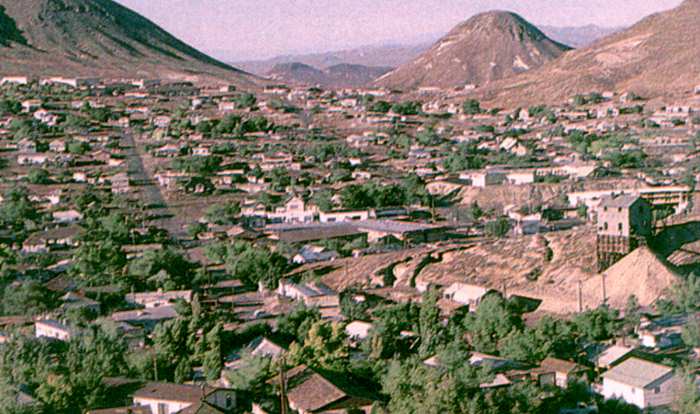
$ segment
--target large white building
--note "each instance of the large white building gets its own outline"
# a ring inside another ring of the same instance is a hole
[[[674,401],[682,383],[681,379],[674,373],[673,368],[634,357],[631,357],[603,374],[602,395],[607,399],[621,399],[642,409],[669,405]]]

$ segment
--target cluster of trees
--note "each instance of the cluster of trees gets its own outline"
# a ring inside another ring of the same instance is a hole
[[[209,259],[216,263],[222,263],[231,277],[238,279],[249,285],[256,286],[260,284],[272,289],[276,288],[281,277],[290,270],[288,260],[280,254],[261,247],[257,247],[249,243],[239,241],[231,244],[220,243],[209,245],[205,248],[205,253]]]
[[[392,112],[399,115],[417,115],[422,113],[422,103],[417,101],[411,101],[392,103],[380,100],[376,101],[371,100],[364,103],[368,112],[385,113]]]
[[[231,114],[219,120],[205,120],[200,122],[193,129],[190,125],[187,129],[192,129],[207,136],[212,135],[232,135],[239,136],[247,133],[264,132],[268,132],[274,130],[274,125],[266,118],[260,115],[252,116],[245,119],[239,115]]]
[[[421,203],[428,206],[430,201],[430,196],[425,187],[425,183],[418,177],[413,175],[408,177],[400,184],[379,185],[375,183],[355,184],[344,187],[340,194],[341,196],[343,207],[349,209],[359,209],[374,208],[407,206],[415,203]]]
[[[529,413],[556,412],[563,407],[574,408],[578,402],[591,402],[593,398],[586,389],[574,384],[564,391],[554,388],[544,390],[526,382],[511,387],[496,389],[482,389],[479,385],[493,381],[494,375],[485,369],[467,364],[472,351],[482,352],[536,365],[549,356],[577,361],[583,357],[582,348],[588,341],[610,339],[620,328],[619,314],[607,308],[601,308],[582,313],[569,322],[544,316],[535,326],[529,327],[523,323],[519,304],[495,294],[487,295],[475,313],[458,312],[450,318],[447,324],[442,323],[438,305],[439,293],[433,290],[426,293],[421,303],[389,304],[381,300],[352,304],[350,299],[343,299],[343,311],[349,319],[372,320],[373,326],[368,337],[359,344],[359,349],[367,359],[350,358],[351,350],[341,324],[322,321],[318,311],[300,305],[290,313],[278,318],[276,335],[279,340],[289,345],[288,366],[304,364],[321,372],[338,383],[364,384],[370,389],[381,389],[382,396],[372,412],[419,412],[423,413],[460,412],[496,413],[509,412]],[[279,369],[275,364],[246,356],[246,377],[234,372],[228,377],[238,389],[264,394],[272,392],[265,380]],[[628,412],[629,406],[599,401],[603,413]],[[428,366],[423,361],[433,356],[437,366]],[[401,335],[407,331],[414,332],[415,336]]]
[[[102,407],[111,407],[124,396],[111,395],[107,384],[103,380],[107,377],[121,376],[142,380],[153,380],[183,382],[192,379],[194,366],[202,366],[206,377],[211,380],[219,378],[222,367],[224,342],[232,342],[225,335],[222,325],[213,314],[202,312],[196,295],[191,305],[179,303],[177,307],[179,313],[176,318],[158,325],[152,336],[152,346],[148,352],[130,350],[115,324],[106,320],[100,320],[83,328],[82,333],[65,342],[56,341],[51,342],[14,334],[0,349],[0,413],[46,413],[69,414]],[[26,386],[41,404],[33,406],[18,406],[15,396],[19,385]]]

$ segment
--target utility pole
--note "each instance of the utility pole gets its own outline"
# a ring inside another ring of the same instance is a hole
[[[579,313],[583,312],[582,293],[582,282],[580,279],[578,282],[578,307]]]
[[[602,288],[603,300],[603,304],[605,305],[607,301],[606,288],[605,274],[604,273],[601,275],[602,279]]]
[[[286,371],[285,373],[286,365],[285,358],[281,356],[280,363],[280,392],[281,414],[287,414],[287,410],[288,406],[287,407],[286,385],[287,387],[286,380]]]
[[[158,369],[157,360],[157,356],[154,352],[153,356],[154,372],[154,381],[157,382],[158,382]]]

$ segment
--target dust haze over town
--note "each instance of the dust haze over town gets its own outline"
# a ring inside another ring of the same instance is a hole
[[[260,1],[85,0],[0,0],[0,413],[25,414],[529,413],[536,414],[700,413],[700,120],[700,0],[593,1],[337,0]]]

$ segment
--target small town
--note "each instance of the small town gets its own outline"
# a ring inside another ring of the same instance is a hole
[[[644,89],[598,89],[569,95],[560,103],[544,100],[526,105],[499,104],[480,86],[400,88],[375,84],[339,88],[275,77],[261,84],[148,77],[85,77],[83,70],[54,77],[7,69],[0,67],[0,414],[231,414],[552,413],[565,414],[700,413],[700,120],[700,71],[692,88],[666,96],[647,94]]]

